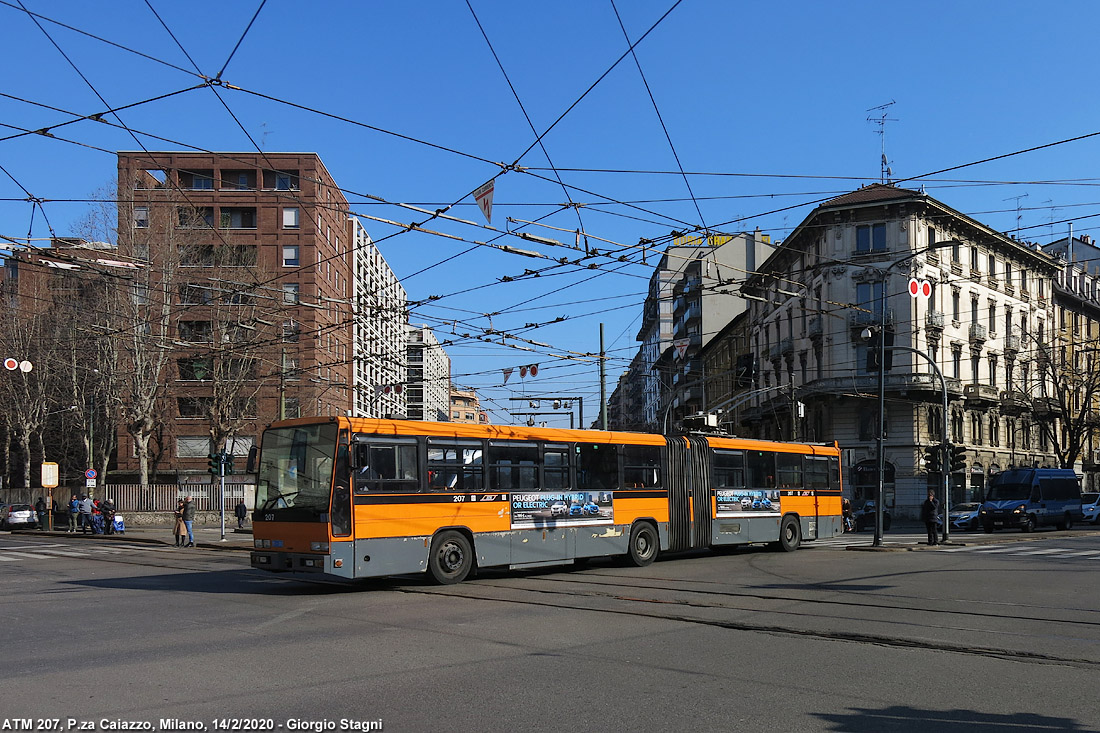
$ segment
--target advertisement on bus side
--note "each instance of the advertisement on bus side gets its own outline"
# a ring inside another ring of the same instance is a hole
[[[739,516],[780,515],[780,491],[774,490],[720,489],[716,489],[716,515],[720,517]]]
[[[607,524],[613,524],[612,492],[526,492],[511,494],[511,525],[513,529],[548,525],[563,526],[583,526]]]

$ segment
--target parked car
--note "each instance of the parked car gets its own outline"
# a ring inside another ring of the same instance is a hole
[[[0,529],[31,528],[37,527],[38,521],[37,514],[33,506],[29,504],[10,504],[5,506],[0,514]]]
[[[874,528],[876,519],[875,504],[874,500],[868,500],[860,507],[853,512],[853,518],[856,531],[861,531],[866,528]],[[883,508],[883,531],[889,531],[891,524],[891,516],[888,509]]]
[[[980,526],[979,512],[981,504],[977,502],[958,503],[950,509],[949,516],[952,529],[963,530],[977,530]]]
[[[1083,522],[1095,525],[1100,523],[1100,493],[1089,492],[1082,494]]]

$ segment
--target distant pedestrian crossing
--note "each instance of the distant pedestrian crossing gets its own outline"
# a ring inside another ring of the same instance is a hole
[[[1079,547],[1051,546],[1045,541],[1027,541],[979,544],[973,542],[974,535],[952,535],[951,543],[960,543],[926,549],[930,552],[975,555],[992,555],[1044,559],[1100,560],[1100,549],[1083,549]],[[873,540],[871,533],[849,533],[842,536],[803,543],[803,549],[844,549],[848,547],[870,546]],[[884,536],[884,545],[888,547],[926,547],[925,533],[899,534],[890,533]]]
[[[33,543],[5,546],[0,546],[0,564],[78,558],[88,558],[96,556],[132,554],[137,551],[146,552],[165,552],[180,553],[177,548],[159,544],[125,543],[112,542],[108,545],[85,546],[56,543]]]

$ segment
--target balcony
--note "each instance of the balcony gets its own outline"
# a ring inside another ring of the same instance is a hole
[[[793,344],[793,340],[790,338],[785,338],[780,341],[779,348],[781,354],[786,355],[793,354],[794,349]]]
[[[821,316],[814,316],[809,319],[807,335],[810,339],[816,341],[820,341],[823,335],[823,322]]]
[[[970,278],[973,282],[980,283],[984,274],[980,270],[973,267],[970,268],[969,275]]]
[[[1004,344],[1004,350],[1006,354],[1015,354],[1019,352],[1021,343],[1021,340],[1019,336],[1013,334],[1005,335]]]
[[[926,318],[926,329],[929,336],[934,337],[941,336],[944,329],[946,320],[944,313],[932,310],[927,313]]]
[[[964,398],[968,403],[983,404],[992,404],[999,401],[1000,395],[996,387],[990,385],[978,384],[969,384],[964,386]]]
[[[1007,390],[1000,393],[1001,411],[1003,415],[1016,416],[1022,414],[1030,410],[1032,405],[1029,397],[1024,393],[1013,390]]]
[[[1060,412],[1060,404],[1056,398],[1042,396],[1044,397],[1037,397],[1032,400],[1032,412],[1038,417],[1046,417]]]
[[[881,325],[883,320],[880,314],[876,312],[854,311],[850,311],[848,318],[849,328],[853,331],[861,331],[865,328]],[[894,323],[894,313],[892,309],[888,309],[886,313],[885,322],[889,325]]]
[[[969,339],[972,345],[980,346],[984,344],[987,339],[988,334],[986,326],[979,324],[971,324],[969,328]]]

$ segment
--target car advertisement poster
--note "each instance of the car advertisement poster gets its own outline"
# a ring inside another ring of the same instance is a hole
[[[715,491],[716,501],[716,516],[721,517],[739,516],[780,515],[780,492],[776,490],[718,489]]]
[[[539,526],[583,526],[613,524],[612,492],[558,492],[535,492],[515,493],[511,494],[511,525],[513,529],[528,528]]]

